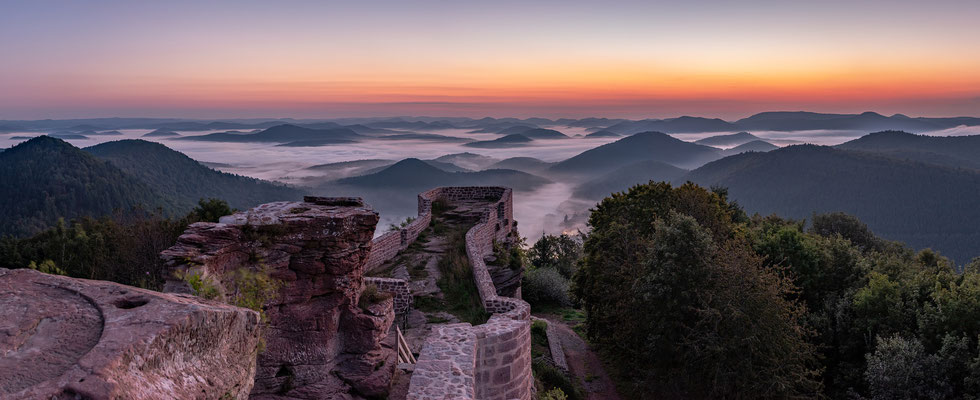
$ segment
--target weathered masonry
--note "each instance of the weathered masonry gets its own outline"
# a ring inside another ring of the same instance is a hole
[[[484,259],[493,253],[493,243],[507,241],[517,226],[513,218],[512,189],[500,187],[440,187],[419,194],[418,218],[403,229],[389,232],[373,240],[367,263],[369,269],[379,266],[408,247],[431,222],[433,202],[438,201],[451,205],[455,202],[480,200],[488,203],[479,222],[466,233],[466,250],[481,300],[486,310],[493,314],[486,324],[475,326],[466,323],[446,325],[435,329],[423,347],[413,374],[407,398],[411,400],[446,399],[531,399],[533,382],[530,365],[530,306],[520,299],[498,295]],[[366,282],[375,282],[379,288],[388,287],[390,279],[366,278]]]

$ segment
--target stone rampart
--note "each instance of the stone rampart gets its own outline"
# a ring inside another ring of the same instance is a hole
[[[431,205],[433,198],[427,197],[431,190],[418,195],[418,213],[416,218],[406,226],[400,229],[387,232],[373,239],[370,253],[365,265],[365,272],[371,272],[393,258],[410,245],[417,239],[418,235],[428,227],[431,221]]]
[[[374,277],[364,277],[365,285],[370,284],[375,285],[379,291],[393,294],[394,304],[394,312],[399,315],[403,315],[411,309],[414,300],[408,282],[402,279]]]
[[[445,187],[431,190],[420,195],[420,199],[443,201],[451,205],[455,201],[486,200],[488,204],[479,221],[466,234],[466,250],[482,302],[486,310],[493,314],[486,324],[471,326],[467,324],[453,324],[436,329],[424,345],[411,380],[408,396],[410,400],[458,399],[527,400],[531,398],[533,381],[530,365],[530,306],[520,299],[498,296],[484,259],[493,252],[493,243],[508,240],[517,225],[513,218],[512,189],[497,187]]]

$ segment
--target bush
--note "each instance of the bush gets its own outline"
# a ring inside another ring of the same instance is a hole
[[[542,393],[538,398],[540,400],[568,400],[568,396],[559,388],[555,388]]]
[[[377,304],[392,297],[391,293],[383,292],[380,291],[375,284],[367,284],[361,294],[358,305],[362,309],[367,309],[371,305]]]
[[[562,307],[567,307],[572,305],[572,301],[569,293],[570,282],[560,274],[556,269],[550,268],[542,268],[532,270],[526,273],[522,282],[522,296],[525,301],[532,305],[550,305]]]
[[[541,383],[545,389],[556,389],[560,390],[566,399],[574,400],[583,399],[582,391],[567,374],[543,359],[536,359],[532,361],[532,370],[535,376]]]
[[[196,296],[211,300],[218,299],[221,295],[221,291],[215,282],[211,279],[203,276],[199,273],[185,273],[181,274],[177,274],[177,277],[187,282],[190,287]]]
[[[406,228],[410,224],[415,221],[416,217],[407,217],[406,219],[397,224],[389,224],[388,231],[394,231]]]
[[[198,201],[198,205],[193,210],[191,214],[196,220],[206,222],[218,222],[221,216],[231,215],[233,211],[227,202],[223,200],[214,198],[204,199],[203,198]]]
[[[61,275],[67,275],[65,271],[57,267],[55,263],[51,260],[48,259],[43,261],[39,264],[34,261],[31,261],[28,266],[28,268],[44,273],[48,274]]]
[[[270,277],[267,271],[256,271],[246,268],[240,268],[234,273],[232,284],[232,288],[229,298],[229,302],[237,306],[251,309],[260,313],[260,317],[264,322],[267,318],[263,308],[265,304],[278,296],[279,290],[282,286],[282,282]]]
[[[496,241],[493,242],[493,248],[495,260],[492,265],[501,266],[505,266],[512,270],[518,270],[523,269],[526,263],[527,259],[526,251],[523,248],[523,238],[518,238],[519,240],[515,243],[504,245]]]

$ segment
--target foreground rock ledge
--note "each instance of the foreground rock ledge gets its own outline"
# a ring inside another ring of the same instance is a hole
[[[253,311],[184,295],[159,293],[109,282],[77,279],[45,274],[31,270],[0,270],[0,399],[63,399],[84,398],[101,399],[242,398],[247,396],[253,385],[259,336],[259,316]]]

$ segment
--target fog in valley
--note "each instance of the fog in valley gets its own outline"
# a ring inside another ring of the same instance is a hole
[[[547,163],[556,163],[602,145],[617,141],[628,135],[607,137],[583,137],[603,128],[589,128],[560,125],[537,125],[564,133],[569,138],[536,140],[516,147],[496,148],[476,148],[467,146],[465,141],[489,141],[502,137],[498,132],[476,133],[473,128],[457,129],[392,129],[387,134],[413,134],[436,135],[422,139],[391,140],[369,136],[355,142],[299,147],[266,142],[233,142],[185,140],[189,136],[200,136],[229,130],[171,130],[182,137],[144,137],[151,129],[119,129],[117,135],[92,135],[82,139],[65,137],[66,141],[80,148],[123,139],[142,139],[161,143],[217,170],[296,186],[316,195],[349,195],[362,196],[381,214],[378,233],[415,214],[415,190],[375,188],[368,190],[362,188],[336,184],[336,180],[376,172],[407,157],[431,161],[450,154],[469,153],[484,156],[478,159],[460,157],[448,162],[463,171],[480,171],[490,168],[495,162],[514,157],[531,157]],[[530,189],[515,188],[515,212],[522,234],[532,240],[544,233],[551,234],[585,229],[589,208],[595,205],[596,199],[575,198],[575,187],[594,177],[556,174],[532,168],[522,171],[551,181]],[[815,130],[790,131],[760,130],[749,133],[771,144],[781,147],[797,144],[837,145],[867,134],[867,130]],[[0,147],[8,148],[43,132],[34,131],[0,131]],[[959,126],[951,128],[920,133],[935,136],[959,136],[980,134],[980,126]],[[716,136],[735,134],[743,130],[722,132],[670,133],[672,137],[689,142]],[[376,160],[370,162],[323,166],[359,160]],[[725,151],[736,145],[723,144],[712,146]],[[241,132],[246,133],[261,131],[256,129]]]

